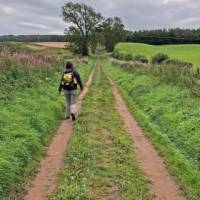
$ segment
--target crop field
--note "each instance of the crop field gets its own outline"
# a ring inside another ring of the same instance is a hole
[[[59,48],[65,48],[67,44],[64,42],[39,42],[37,43],[32,43],[40,46],[48,47]]]
[[[122,53],[130,54],[135,55],[144,55],[149,59],[154,55],[158,53],[163,53],[168,54],[171,58],[180,60],[188,62],[193,63],[194,67],[200,67],[200,45],[163,45],[157,46],[139,43],[119,43],[116,47],[115,49]]]

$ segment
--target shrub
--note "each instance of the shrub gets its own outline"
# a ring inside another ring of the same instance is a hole
[[[156,54],[152,57],[151,63],[154,64],[160,64],[166,60],[170,59],[168,58],[170,57],[166,54],[160,53]]]
[[[134,58],[134,60],[142,63],[148,63],[149,62],[147,58],[143,55],[136,55]]]
[[[134,59],[133,58],[132,54],[130,54],[120,53],[119,51],[115,50],[112,54],[113,57],[120,60],[130,61]]]
[[[193,64],[192,63],[179,60],[173,59],[168,59],[164,61],[163,60],[163,64],[169,65],[173,65],[181,67],[187,67],[192,68]]]
[[[125,60],[125,54],[121,53],[119,53],[118,59],[121,60]]]
[[[115,50],[112,54],[113,57],[117,59],[119,59],[119,55],[120,55],[119,51]]]
[[[199,80],[195,82],[192,88],[192,92],[195,96],[200,97],[200,80]]]
[[[132,61],[133,59],[133,58],[132,54],[124,54],[124,60],[128,61]]]

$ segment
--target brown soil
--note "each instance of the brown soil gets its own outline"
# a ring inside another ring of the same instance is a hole
[[[41,42],[37,43],[32,43],[35,44],[42,46],[48,47],[61,48],[65,48],[66,42]]]
[[[139,163],[140,167],[147,177],[151,184],[150,186],[150,190],[153,194],[155,200],[186,200],[185,195],[176,183],[174,179],[170,174],[165,165],[164,162],[152,145],[145,136],[144,133],[137,123],[136,121],[130,113],[124,101],[120,95],[114,82],[110,78],[110,84],[112,85],[112,89],[116,102],[116,108],[120,114],[124,122],[126,130],[130,133],[134,142],[135,149],[134,149],[136,157]]]
[[[72,121],[68,120],[70,121],[63,121],[61,125],[51,143],[48,149],[46,157],[41,161],[39,169],[37,174],[33,181],[31,181],[28,185],[28,191],[26,197],[25,195],[25,200],[43,200],[48,199],[48,195],[56,188],[58,178],[58,174],[63,165],[67,146],[70,137],[73,131],[73,125]],[[82,101],[86,95],[89,87],[92,83],[94,71],[92,71],[87,82],[85,87],[83,91],[79,96],[78,98],[77,105],[78,113],[80,112],[81,106]]]

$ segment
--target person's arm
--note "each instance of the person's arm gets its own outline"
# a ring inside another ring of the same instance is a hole
[[[81,78],[78,72],[76,72],[76,76],[77,82],[80,87],[81,91],[83,90],[83,86]]]
[[[59,87],[58,90],[59,95],[60,94],[62,90],[62,83],[64,74],[62,74]]]

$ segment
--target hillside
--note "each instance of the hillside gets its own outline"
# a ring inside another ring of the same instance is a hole
[[[135,55],[139,55],[138,54],[147,56],[149,58],[155,54],[158,53],[164,53],[168,54],[171,58],[177,59],[193,63],[193,64],[195,67],[199,67],[200,65],[200,45],[161,45],[157,46],[144,44],[140,43],[120,43],[116,46],[116,50],[121,51],[119,52],[126,53]]]

